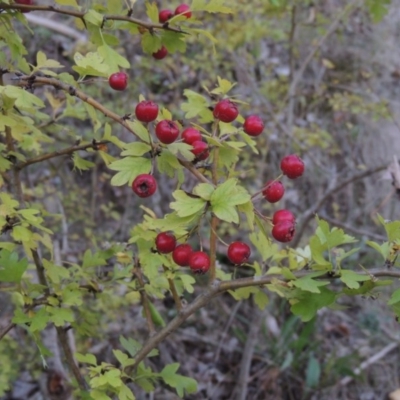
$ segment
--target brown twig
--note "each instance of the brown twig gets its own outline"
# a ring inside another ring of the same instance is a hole
[[[145,290],[145,286],[141,269],[138,262],[134,263],[136,264],[133,271],[138,281],[140,287],[139,294],[140,292],[141,301],[147,324],[150,335],[151,336],[153,336],[156,332],[150,309],[150,303],[147,294]]]
[[[210,231],[210,238],[209,242],[210,246],[210,260],[209,281],[210,285],[216,278],[216,270],[217,248],[217,243],[218,239],[217,232],[219,219],[216,215],[212,214],[211,220]],[[214,149],[212,165],[211,169],[212,175],[212,183],[217,187],[219,178],[218,177],[219,148],[217,145]],[[219,128],[219,121],[215,120],[213,124],[212,131],[212,135],[214,138],[217,137]]]
[[[57,157],[65,155],[69,155],[77,151],[91,149],[97,150],[97,145],[103,145],[109,143],[108,141],[100,141],[98,142],[94,142],[87,144],[77,145],[71,146],[65,149],[61,150],[57,150],[53,152],[45,154],[39,156],[20,163],[15,166],[19,171],[27,166]]]
[[[83,390],[88,390],[88,385],[80,371],[79,367],[76,363],[69,341],[68,337],[67,332],[63,327],[56,327],[58,338],[64,353],[68,366],[75,377],[78,383],[79,387]]]
[[[263,320],[263,314],[265,314],[266,310],[260,310],[257,306],[253,305],[253,315],[251,319],[248,333],[245,345],[243,349],[242,358],[240,364],[239,374],[238,374],[236,386],[234,390],[237,393],[235,397],[236,400],[245,400],[249,397],[247,397],[250,370],[254,352],[258,339],[258,334],[262,320]]]
[[[182,303],[178,293],[176,289],[175,283],[174,283],[173,279],[169,278],[167,278],[170,290],[175,303],[175,305],[178,311],[180,311],[182,308]],[[168,271],[167,267],[163,265],[163,268],[166,273]]]
[[[297,72],[293,74],[293,79],[289,87],[288,94],[287,129],[291,135],[294,117],[295,98],[297,87],[301,80],[306,69],[318,51],[323,45],[325,42],[335,31],[344,17],[353,9],[360,0],[353,0],[347,4],[343,10],[338,14],[329,27],[324,36],[322,36],[316,45],[312,48],[307,56],[304,60]]]
[[[296,247],[300,241],[305,229],[310,221],[314,216],[320,208],[329,198],[331,196],[337,193],[349,184],[384,170],[388,167],[387,163],[377,167],[366,170],[360,173],[356,174],[341,182],[325,192],[324,196],[321,197],[318,202],[314,205],[307,211],[303,213],[304,217],[298,229],[297,227],[297,233],[290,247]]]
[[[399,342],[392,342],[386,346],[381,350],[360,364],[360,366],[353,371],[354,376],[347,376],[341,379],[337,384],[337,386],[345,386],[350,383],[354,380],[356,376],[360,375],[361,372],[366,369],[371,365],[382,359],[394,350],[399,347]]]
[[[171,333],[175,331],[189,317],[198,310],[206,305],[214,298],[227,291],[247,287],[269,285],[273,280],[277,279],[283,281],[289,281],[280,275],[264,275],[266,276],[256,277],[241,278],[229,281],[214,281],[190,304],[181,310],[182,311],[164,327],[153,336],[147,340],[143,346],[134,357],[136,363],[125,371],[128,373],[136,368],[140,362],[144,360],[149,353],[162,341]],[[400,272],[392,270],[385,270],[370,270],[365,273],[361,272],[359,273],[373,277],[387,277],[400,278]],[[297,279],[308,275],[309,271],[301,271],[294,274]],[[329,280],[337,279],[337,277],[333,277],[328,273],[317,278]]]
[[[0,332],[0,340],[1,340],[6,336],[8,332],[12,330],[16,325],[15,323],[9,323],[9,325]]]
[[[66,15],[81,19],[82,21],[86,21],[84,19],[86,12],[76,11],[59,7],[53,6],[36,5],[10,4],[0,3],[0,8],[6,10],[6,9],[19,10],[50,12]],[[130,16],[118,15],[110,15],[106,14],[102,16],[104,20],[122,21],[130,22],[149,30],[160,29],[166,30],[179,33],[185,33],[180,29],[171,27],[167,24],[153,23],[144,21],[134,18]]]
[[[35,76],[33,80],[35,84],[49,85],[62,90],[68,93],[72,96],[75,96],[81,100],[89,104],[106,116],[113,120],[122,126],[135,136],[138,140],[142,141],[136,134],[123,117],[120,116],[107,108],[80,90],[68,84],[62,82],[54,78],[51,78]],[[199,181],[211,184],[209,180],[195,168],[195,166],[189,162],[178,158],[178,162],[196,177]],[[28,82],[32,80],[32,76],[20,76],[21,86],[25,86]]]

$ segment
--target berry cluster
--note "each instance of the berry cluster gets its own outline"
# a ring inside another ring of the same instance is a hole
[[[283,209],[278,211],[273,215],[272,222],[273,226],[271,234],[277,241],[284,242],[288,242],[292,240],[295,232],[295,217],[290,211]],[[280,167],[283,175],[287,176],[290,179],[295,179],[301,176],[304,172],[305,167],[301,158],[296,155],[292,154],[287,156],[286,156],[281,160]],[[276,203],[283,197],[285,190],[283,183],[278,180],[273,180],[267,182],[262,191],[264,198],[271,203]]]
[[[210,258],[204,251],[194,251],[188,243],[176,245],[176,239],[173,234],[166,232],[162,232],[157,235],[155,242],[156,248],[159,253],[166,254],[172,253],[172,258],[177,265],[185,267],[189,266],[193,273],[198,274],[204,274],[210,269]]]
[[[180,137],[182,142],[191,146],[191,151],[195,157],[193,163],[208,159],[211,150],[199,130],[189,126],[180,133],[180,126],[177,122],[167,119],[157,120],[159,113],[159,108],[157,104],[151,101],[143,100],[136,105],[135,112],[136,119],[144,124],[155,123],[155,135],[159,142],[166,145],[173,143]],[[195,273],[206,273],[210,267],[210,258],[204,251],[194,251],[188,243],[178,244],[174,235],[168,232],[160,232],[156,238],[155,245],[158,252],[164,254],[172,253],[172,259],[178,266],[188,266]],[[287,242],[293,239],[295,231],[295,218],[289,210],[279,210],[272,217],[272,237],[281,242]],[[234,122],[239,115],[238,105],[228,99],[221,99],[213,109],[213,115],[216,121],[227,123]],[[157,183],[152,174],[140,174],[132,181],[132,191],[141,198],[152,196],[157,190]],[[248,262],[251,255],[251,250],[248,244],[240,241],[235,241],[228,246],[227,257],[234,265],[242,265]],[[304,173],[304,163],[298,156],[292,154],[283,158],[280,166],[283,174],[290,179],[296,179]],[[284,195],[285,189],[282,182],[277,179],[267,182],[260,192],[266,200],[272,203],[278,202]],[[264,129],[264,123],[258,115],[250,115],[245,119],[242,129],[247,135],[255,137],[260,135]],[[127,82],[121,79],[121,86],[117,85],[118,89]],[[164,19],[165,9],[159,18]],[[182,16],[186,9],[180,9]]]

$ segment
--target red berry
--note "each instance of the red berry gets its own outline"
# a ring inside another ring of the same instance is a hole
[[[284,221],[288,221],[292,223],[293,225],[295,222],[295,218],[293,214],[293,213],[286,209],[282,209],[277,211],[273,214],[272,223],[275,225],[279,223]]]
[[[160,142],[166,144],[170,144],[174,142],[177,138],[179,135],[179,129],[176,123],[172,121],[168,120],[161,120],[156,126],[155,131],[156,135]]]
[[[166,57],[168,53],[168,50],[164,47],[166,46],[162,46],[158,51],[153,53],[152,55],[154,59],[160,60]]]
[[[251,254],[251,250],[249,246],[245,243],[241,242],[234,242],[230,244],[228,248],[227,255],[230,261],[234,264],[242,264],[248,261],[249,258]]]
[[[197,252],[192,252],[189,258],[189,266],[193,273],[198,274],[203,274],[207,272],[209,270],[210,266],[210,260],[209,256],[205,253],[201,251],[195,251]]]
[[[295,227],[293,223],[289,221],[282,221],[273,226],[272,231],[272,235],[277,241],[282,242],[288,242],[292,240],[295,233]]]
[[[252,115],[246,118],[243,126],[244,132],[251,136],[257,136],[261,134],[264,128],[264,124],[260,117],[256,115]]]
[[[175,15],[180,15],[184,16],[188,19],[191,18],[192,14],[190,10],[190,6],[184,3],[180,5],[175,9]]]
[[[126,89],[128,82],[128,76],[126,73],[122,72],[116,72],[118,73],[113,73],[109,78],[109,84],[111,88],[118,91],[122,91]]]
[[[284,175],[291,179],[295,179],[299,177],[304,173],[304,169],[305,169],[304,163],[301,158],[296,155],[292,154],[292,155],[285,156],[281,161],[280,166],[282,171]]]
[[[188,144],[192,144],[196,141],[201,141],[202,139],[202,137],[200,133],[197,129],[190,127],[188,128],[186,128],[182,133],[182,139],[184,143]]]
[[[144,198],[148,197],[153,195],[157,189],[157,183],[155,179],[152,175],[146,174],[142,174],[137,176],[134,180],[132,184],[132,189],[139,197]]]
[[[180,244],[173,250],[172,257],[174,262],[180,266],[188,266],[189,264],[189,258],[193,251],[191,246],[188,244]]]
[[[140,101],[142,102],[138,103],[135,109],[135,113],[136,117],[139,121],[147,123],[153,121],[157,118],[159,109],[157,104],[151,101]]]
[[[192,144],[193,149],[191,151],[196,157],[196,159],[200,161],[203,160],[204,160],[209,157],[209,152],[207,143],[206,143],[202,141],[194,141]]]
[[[159,21],[160,23],[164,23],[166,22],[173,17],[174,13],[170,10],[168,9],[164,9],[159,12]]]
[[[238,108],[237,107],[234,103],[227,99],[226,99],[219,101],[216,105],[214,109],[213,114],[215,118],[220,120],[223,122],[228,123],[232,122],[236,119],[239,114]]]
[[[162,232],[157,235],[155,242],[158,252],[165,254],[170,253],[176,248],[176,239],[174,235],[170,233],[166,232]]]
[[[271,203],[273,203],[277,202],[283,197],[285,190],[284,185],[279,181],[268,181],[265,186],[265,188],[262,192],[265,199]]]

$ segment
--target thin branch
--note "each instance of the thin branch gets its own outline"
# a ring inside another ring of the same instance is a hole
[[[31,23],[35,24],[56,32],[64,36],[69,37],[78,41],[87,42],[88,40],[87,36],[79,31],[57,21],[36,15],[32,14],[25,14],[26,19]]]
[[[187,319],[198,310],[206,305],[215,297],[227,291],[246,287],[259,286],[263,286],[270,283],[274,280],[278,279],[286,283],[288,280],[280,275],[266,275],[259,277],[252,277],[244,278],[228,281],[214,281],[191,303],[181,310],[181,312],[164,327],[153,336],[147,340],[143,346],[134,357],[135,359],[135,364],[125,370],[128,374],[134,370],[142,360],[143,361],[150,352],[171,333],[175,331]],[[388,270],[370,270],[366,273],[362,272],[359,273],[373,277],[391,277],[400,279],[400,271]],[[309,271],[301,271],[294,274],[297,279],[308,275]],[[318,278],[329,280],[337,279],[337,277],[333,277],[329,274],[324,274]]]
[[[209,283],[212,283],[216,278],[216,269],[217,249],[217,243],[218,239],[217,234],[218,223],[219,221],[218,217],[213,214],[211,219],[210,234],[210,262],[209,279]]]
[[[109,143],[109,141],[101,141],[97,142],[93,142],[88,144],[77,145],[71,146],[65,149],[56,151],[36,157],[20,163],[15,166],[19,171],[27,166],[47,160],[53,158],[60,156],[66,155],[70,155],[77,151],[91,149],[97,150],[99,145],[103,145]]]
[[[218,238],[217,233],[219,218],[214,214],[212,214],[210,229],[210,238],[209,242],[210,246],[210,260],[209,281],[210,285],[216,278],[216,270],[217,248],[217,244]],[[212,165],[212,183],[217,187],[219,178],[218,175],[219,149],[217,145],[214,150]],[[219,130],[219,121],[215,120],[213,123],[212,132],[212,137],[215,138],[217,137]]]
[[[361,372],[366,369],[373,364],[385,357],[399,346],[399,342],[394,342],[389,344],[377,353],[372,356],[360,364],[360,366],[354,370],[354,376],[347,376],[341,379],[337,385],[340,386],[345,386],[354,380],[356,375],[360,375]]]
[[[296,22],[297,6],[293,5],[291,9],[291,28],[289,34],[289,66],[290,70],[289,77],[291,83],[293,79],[294,68],[295,70],[294,55],[294,41],[296,29]]]
[[[323,45],[328,38],[334,33],[342,20],[357,4],[361,0],[353,0],[347,4],[343,10],[338,14],[329,27],[325,35],[321,37],[317,44],[313,47],[303,62],[298,70],[294,75],[293,79],[291,82],[288,92],[288,100],[287,125],[287,129],[291,135],[293,125],[294,113],[295,102],[295,98],[297,87],[301,80],[306,69],[318,51]]]
[[[297,233],[290,247],[296,247],[300,241],[303,234],[307,226],[310,221],[321,207],[329,198],[331,196],[337,193],[349,184],[362,179],[369,176],[382,171],[388,167],[387,163],[377,167],[366,170],[358,174],[356,174],[343,181],[339,183],[329,190],[327,190],[323,196],[319,200],[319,201],[303,214],[304,216],[302,221],[300,227],[296,229]]]
[[[239,374],[238,374],[236,386],[234,390],[237,394],[235,397],[236,400],[247,400],[249,378],[250,370],[254,352],[256,346],[258,341],[258,334],[263,316],[267,309],[261,310],[256,306],[252,307],[256,307],[253,315],[250,322],[249,330],[244,348],[243,349],[242,358],[240,364]]]
[[[0,332],[0,340],[1,340],[6,336],[8,332],[12,330],[16,325],[15,323],[10,323],[8,326],[1,331]]]
[[[140,138],[129,125],[124,118],[103,106],[103,105],[82,91],[69,84],[63,82],[54,78],[43,77],[34,75],[35,76],[28,76],[24,75],[17,78],[21,81],[21,86],[29,86],[31,85],[36,86],[37,84],[42,85],[49,85],[62,90],[66,92],[70,95],[78,98],[88,104],[92,106],[106,116],[125,127],[126,129],[140,140],[142,141]]]
[[[87,12],[76,11],[72,11],[72,10],[54,6],[31,5],[15,4],[7,4],[0,2],[0,8],[5,10],[9,9],[14,10],[20,10],[50,12],[66,15],[72,16],[80,19],[84,21],[84,18]],[[129,16],[117,15],[112,15],[106,14],[102,16],[104,20],[124,21],[133,23],[149,30],[160,29],[171,31],[179,33],[185,33],[180,29],[171,27],[167,24],[153,23],[140,20]]]
[[[155,332],[155,328],[151,313],[150,306],[150,302],[148,298],[147,294],[145,291],[145,286],[141,270],[138,264],[140,263],[136,262],[135,264],[137,264],[134,268],[134,274],[136,277],[138,281],[140,288],[139,292],[140,292],[141,301],[147,324],[150,335],[151,336],[153,336]]]
[[[33,81],[36,84],[49,85],[62,90],[73,96],[75,96],[81,100],[89,104],[106,116],[113,120],[122,126],[135,136],[138,140],[142,141],[126,121],[125,119],[112,111],[108,109],[82,91],[70,85],[53,78],[34,76],[22,76],[18,78],[21,82],[22,86],[30,85]],[[192,163],[178,158],[178,162],[195,176],[199,181],[211,184],[211,182],[202,174],[198,171]]]
[[[58,338],[63,349],[64,354],[68,365],[76,379],[80,388],[83,390],[87,390],[89,389],[88,385],[81,372],[76,362],[71,348],[66,330],[62,327],[56,327]]]
[[[175,305],[178,311],[180,311],[182,308],[182,303],[178,293],[174,282],[173,279],[169,278],[167,278],[170,290],[175,303]],[[165,272],[169,271],[167,267],[163,265],[163,268]]]
[[[364,236],[365,236],[372,239],[380,241],[384,241],[388,239],[385,236],[366,231],[366,230],[359,229],[352,226],[341,221],[336,220],[338,219],[331,218],[325,215],[321,215],[321,218],[333,225],[344,229],[347,231]]]

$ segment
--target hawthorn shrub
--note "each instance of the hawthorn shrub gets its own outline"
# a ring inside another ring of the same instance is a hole
[[[240,162],[243,155],[258,157],[260,139],[265,132],[263,116],[245,111],[245,102],[232,94],[234,83],[223,77],[214,77],[214,84],[202,91],[184,90],[185,101],[180,106],[184,119],[175,117],[167,106],[142,95],[122,110],[111,109],[106,102],[89,94],[91,85],[107,85],[116,93],[130,90],[127,71],[133,67],[118,48],[118,34],[121,30],[140,39],[144,55],[155,62],[185,50],[188,39],[202,35],[213,45],[215,40],[210,32],[199,28],[203,14],[233,13],[228,2],[195,0],[189,5],[180,3],[175,10],[160,10],[155,3],[145,2],[146,19],[133,17],[139,7],[128,8],[124,2],[108,1],[84,10],[75,0],[58,0],[56,6],[39,5],[39,1],[0,1],[1,41],[6,50],[0,54],[1,69],[0,168],[0,221],[2,237],[0,249],[0,288],[11,295],[13,308],[8,323],[1,327],[0,338],[15,355],[19,352],[10,337],[13,330],[24,330],[26,343],[35,343],[44,365],[51,354],[43,337],[47,327],[54,326],[71,376],[71,385],[63,367],[49,376],[48,390],[74,391],[73,398],[96,399],[135,399],[135,386],[152,393],[157,385],[166,385],[174,389],[179,397],[198,392],[196,380],[179,374],[179,363],[166,364],[159,372],[149,365],[148,359],[157,355],[159,345],[191,316],[223,293],[228,293],[237,301],[251,298],[260,309],[267,307],[270,292],[286,299],[292,313],[304,321],[311,321],[322,307],[334,307],[342,296],[369,296],[400,276],[396,271],[400,237],[400,221],[379,220],[388,238],[384,243],[367,242],[382,262],[382,268],[368,270],[345,262],[359,251],[355,238],[316,216],[317,230],[299,246],[289,247],[296,234],[296,214],[283,207],[266,216],[259,203],[278,203],[285,194],[285,186],[291,179],[293,186],[300,185],[308,170],[307,155],[288,152],[280,161],[281,175],[273,176],[254,192],[246,188]],[[96,167],[94,160],[101,160],[114,187],[129,187],[134,197],[133,207],[143,214],[142,221],[132,227],[126,242],[109,241],[106,245],[93,238],[91,247],[78,254],[74,261],[62,259],[55,244],[60,236],[52,221],[62,218],[59,211],[50,211],[38,200],[25,174],[26,170],[64,156],[72,158],[73,170],[86,171]],[[64,14],[75,18],[78,27],[87,31],[90,46],[75,55],[71,72],[60,72],[64,66],[39,49],[33,64],[24,57],[27,52],[17,31],[9,29],[15,24],[28,25],[25,14],[37,11]],[[147,340],[120,335],[113,351],[115,363],[101,361],[88,351],[87,340],[102,335],[103,321],[95,319],[126,305],[143,311]],[[146,200],[157,194],[159,182],[171,181],[169,212],[161,215],[152,210]],[[61,138],[71,119],[90,122],[90,137]],[[9,361],[0,373],[0,395],[9,388],[16,372]],[[175,316],[167,319],[158,310],[157,301],[172,296],[176,310]],[[242,233],[241,239],[226,243],[220,234],[222,224]],[[396,317],[400,312],[400,290],[394,290],[388,302]],[[129,133],[131,139],[123,140],[117,133],[119,128]],[[229,264],[220,262],[221,245]],[[76,349],[72,346],[71,335],[75,337]],[[200,285],[200,295],[192,295]],[[50,143],[55,151],[48,151]]]

